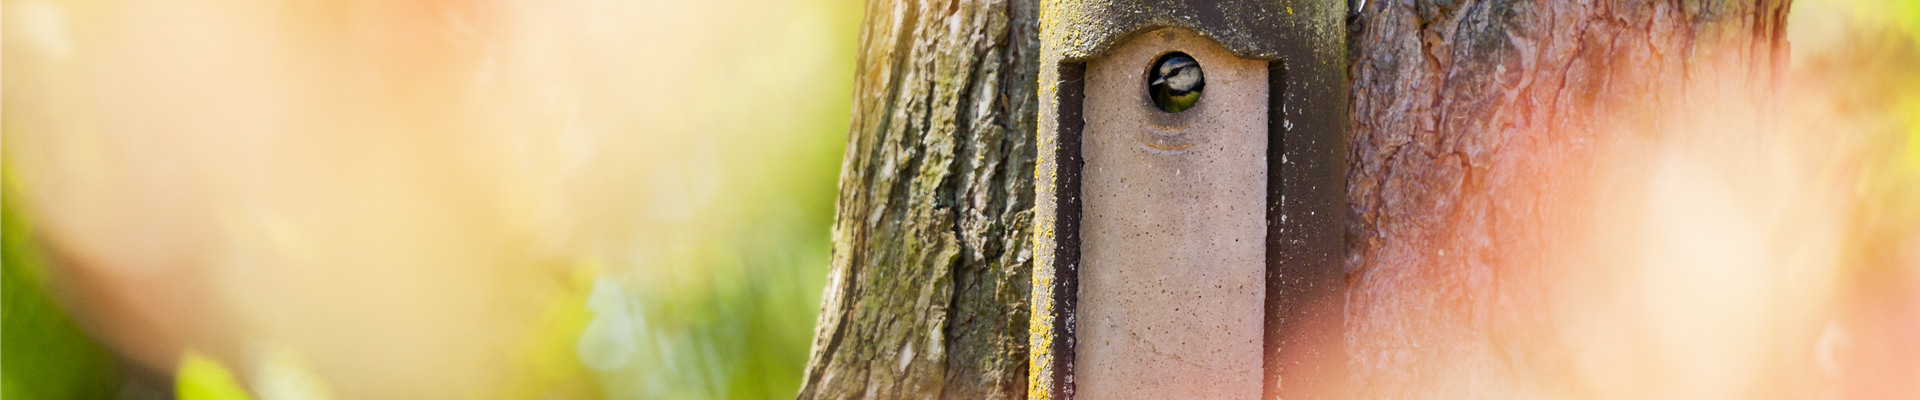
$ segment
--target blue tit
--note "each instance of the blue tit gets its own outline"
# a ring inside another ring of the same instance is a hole
[[[1178,113],[1194,106],[1199,99],[1205,84],[1201,66],[1190,56],[1179,51],[1160,56],[1149,71],[1149,93],[1155,105],[1162,110],[1171,113]]]

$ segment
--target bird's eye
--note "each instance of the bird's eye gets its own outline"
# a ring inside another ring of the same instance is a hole
[[[1148,72],[1148,94],[1157,108],[1169,113],[1178,113],[1194,106],[1199,100],[1205,84],[1200,64],[1190,56],[1181,52],[1173,52],[1161,56],[1152,63]]]

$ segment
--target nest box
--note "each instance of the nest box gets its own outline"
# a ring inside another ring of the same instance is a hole
[[[1346,92],[1345,1],[1240,0],[1236,1],[1116,0],[1108,1],[1043,1],[1037,218],[1029,397],[1037,399],[1208,398],[1339,398],[1346,362],[1343,339]]]

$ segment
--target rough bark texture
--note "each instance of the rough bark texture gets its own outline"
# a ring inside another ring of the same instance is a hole
[[[1546,289],[1559,272],[1581,267],[1562,263],[1584,255],[1558,254],[1593,222],[1587,198],[1604,194],[1593,178],[1645,138],[1687,117],[1678,114],[1695,103],[1723,97],[1702,74],[1740,90],[1769,91],[1785,73],[1787,0],[1538,0],[1361,0],[1350,35],[1351,127],[1349,142],[1348,334],[1354,398],[1478,398],[1544,395],[1555,397],[1598,390],[1565,380],[1570,367],[1550,308],[1556,299]]]
[[[813,350],[799,398],[1020,398],[1025,394],[1033,181],[1036,60],[1035,2],[1030,0],[930,1],[876,0],[868,3],[861,33],[853,118],[843,165],[834,237],[834,254]]]

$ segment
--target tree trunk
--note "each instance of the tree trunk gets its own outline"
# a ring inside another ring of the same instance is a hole
[[[1551,324],[1529,302],[1542,299],[1547,242],[1577,223],[1546,222],[1579,205],[1563,199],[1593,192],[1580,177],[1601,165],[1618,140],[1601,135],[1674,117],[1643,103],[1683,104],[1699,58],[1747,64],[1745,80],[1775,82],[1784,70],[1786,0],[1702,1],[1586,1],[1358,0],[1349,43],[1350,72],[1348,341],[1354,398],[1497,397],[1566,365],[1541,343],[1511,340]],[[862,29],[853,116],[840,184],[832,265],[800,398],[1025,398],[1034,182],[1038,4],[1032,0],[933,1],[869,0]]]
[[[1593,381],[1569,343],[1597,333],[1568,325],[1562,313],[1578,290],[1620,277],[1601,276],[1614,252],[1631,252],[1614,242],[1598,246],[1596,209],[1607,196],[1630,196],[1631,186],[1611,183],[1650,164],[1643,152],[1671,146],[1658,143],[1724,132],[1739,134],[1710,139],[1737,146],[1755,143],[1769,127],[1759,118],[1732,120],[1694,113],[1718,108],[1757,117],[1786,71],[1785,26],[1789,0],[1513,1],[1372,1],[1366,1],[1350,37],[1350,94],[1347,336],[1353,398],[1408,398],[1569,397],[1610,385]],[[1701,123],[1739,124],[1692,132]],[[1637,360],[1629,365],[1651,368],[1661,363]],[[1618,219],[1633,211],[1606,214]]]
[[[1033,181],[1037,62],[1036,3],[1030,0],[920,1],[870,0],[861,32],[853,112],[833,233],[834,253],[811,357],[800,398],[1019,398],[1025,395]]]

